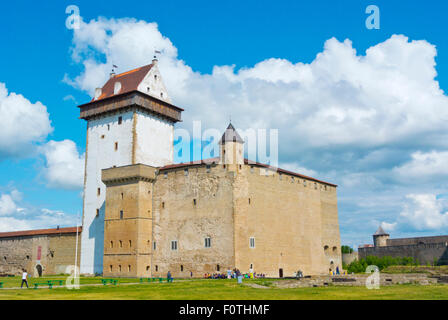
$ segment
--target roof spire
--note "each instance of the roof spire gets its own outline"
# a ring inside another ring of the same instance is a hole
[[[375,236],[382,235],[390,235],[384,231],[381,225],[380,225],[377,230],[374,234]]]
[[[221,144],[223,144],[226,142],[235,142],[244,143],[244,141],[235,129],[231,123],[229,123],[229,124],[223,135],[221,139]]]

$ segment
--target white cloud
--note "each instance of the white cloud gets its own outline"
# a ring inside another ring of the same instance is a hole
[[[40,208],[42,209],[27,206],[22,203],[22,194],[18,191],[14,189],[8,194],[4,193],[0,195],[0,232],[4,232],[35,229],[48,228],[59,226],[75,226],[77,223],[77,219],[75,215],[66,213],[60,210],[53,210],[45,208]]]
[[[296,163],[283,163],[280,167],[283,169],[294,172],[311,177],[317,178],[317,172],[313,170],[309,169],[306,168]]]
[[[435,230],[444,228],[448,226],[448,209],[446,208],[442,199],[438,199],[434,194],[410,194],[406,196],[408,201],[405,205],[403,210],[400,214],[400,218],[411,225],[418,230],[424,230],[431,229]]]
[[[0,83],[0,118],[3,119],[0,129],[0,159],[8,157],[22,157],[29,154],[33,143],[43,141],[47,136],[53,130],[46,107],[41,102],[32,103],[21,95],[12,92],[8,93],[5,83]]]
[[[448,177],[448,151],[433,151],[425,153],[419,151],[411,154],[411,161],[408,162],[394,169],[395,174],[397,174],[400,179],[405,180],[416,180],[414,179],[424,180],[433,178],[440,179],[443,177]]]
[[[44,169],[44,175],[47,181],[47,185],[52,188],[73,189],[79,189],[83,186],[84,172],[84,154],[80,155],[77,150],[76,144],[70,140],[64,140],[62,141],[49,141],[46,145],[42,147],[42,152],[46,159],[46,165]]]
[[[243,128],[253,126],[273,128],[280,128],[280,138],[286,146],[294,142],[296,146],[304,147],[353,146],[368,148],[395,144],[413,139],[416,144],[447,144],[448,133],[443,133],[448,114],[448,99],[440,89],[435,77],[435,47],[425,41],[410,41],[405,36],[395,35],[386,41],[368,49],[365,55],[358,55],[349,40],[341,42],[333,38],[327,41],[322,52],[309,64],[295,63],[282,59],[269,59],[258,63],[254,66],[237,70],[232,66],[214,66],[212,74],[202,74],[195,72],[183,61],[178,59],[176,47],[158,31],[156,24],[132,19],[109,20],[102,18],[81,24],[81,29],[74,31],[73,58],[84,65],[85,70],[72,81],[75,86],[92,94],[95,87],[102,86],[107,79],[110,66],[114,63],[119,65],[122,71],[149,63],[155,46],[163,51],[160,61],[160,68],[172,99],[185,109],[184,116],[186,124],[192,119],[202,119],[205,126],[220,128],[225,126],[229,113],[233,116],[238,126]],[[94,60],[95,55],[102,57],[101,62]]]
[[[386,232],[390,232],[394,231],[397,225],[397,222],[392,223],[388,223],[383,221],[382,223],[381,221],[381,226]]]

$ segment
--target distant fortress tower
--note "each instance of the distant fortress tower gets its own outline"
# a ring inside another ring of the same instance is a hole
[[[374,246],[376,247],[380,247],[387,246],[387,240],[389,239],[390,235],[384,231],[382,227],[380,225],[379,227],[375,233],[373,234],[373,238]]]
[[[83,230],[81,240],[81,257],[80,272],[86,274],[103,273],[105,206],[106,187],[101,179],[101,169],[132,165],[139,163],[155,167],[160,167],[173,163],[173,148],[174,124],[181,120],[182,109],[172,105],[158,69],[156,57],[151,64],[120,74],[111,73],[111,77],[103,87],[96,89],[94,98],[87,104],[80,105],[80,118],[87,121],[87,127],[83,211]]]

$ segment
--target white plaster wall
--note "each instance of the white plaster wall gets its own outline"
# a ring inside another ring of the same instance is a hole
[[[162,79],[159,71],[157,65],[154,65],[151,69],[140,84],[137,89],[138,90],[146,94],[148,94],[160,99],[164,100],[171,103],[170,97],[169,99],[168,93]],[[160,94],[163,93],[163,95]]]
[[[136,137],[136,163],[140,163],[158,167],[173,163],[173,150],[174,128],[173,123],[158,117],[145,114],[141,112],[137,112]]]
[[[92,120],[88,121],[87,128],[87,140],[88,138],[85,184],[84,193],[83,228],[81,240],[81,273],[86,273],[90,274],[102,272],[104,228],[105,198],[106,189],[101,180],[101,170],[109,167],[127,165],[131,164],[132,158],[132,133],[133,111],[122,114],[104,117],[100,119]],[[119,115],[123,118],[121,126],[117,123]],[[101,194],[97,196],[97,187],[101,188]],[[96,209],[100,209],[100,214],[96,218]],[[118,150],[115,152],[115,142],[118,142]]]

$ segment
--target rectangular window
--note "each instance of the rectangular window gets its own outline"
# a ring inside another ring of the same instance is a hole
[[[154,240],[153,245],[153,250],[156,250],[156,243]]]
[[[101,193],[101,189],[99,188],[97,188],[97,194],[99,197]]]
[[[96,217],[98,217],[100,213],[100,209],[96,209]]]
[[[178,248],[178,244],[177,240],[173,240],[172,242],[171,240],[171,250],[177,250]]]
[[[122,123],[122,116],[118,117],[118,125],[121,125]]]
[[[206,165],[206,172],[209,173],[210,173],[211,169],[211,166],[210,165]]]
[[[184,169],[184,175],[187,176],[188,176],[188,169]]]
[[[114,148],[116,152],[118,149],[118,142],[115,142],[115,145]]]
[[[211,239],[212,238],[209,237],[205,238],[205,246],[206,248],[210,248],[211,246]]]
[[[250,248],[255,248],[255,238],[253,237],[251,237],[249,242]]]
[[[123,219],[124,215],[123,210],[120,210],[120,219]]]
[[[251,166],[250,168],[250,172],[253,173],[254,173],[254,166]]]
[[[196,199],[193,199],[193,204],[195,207],[197,203]]]

